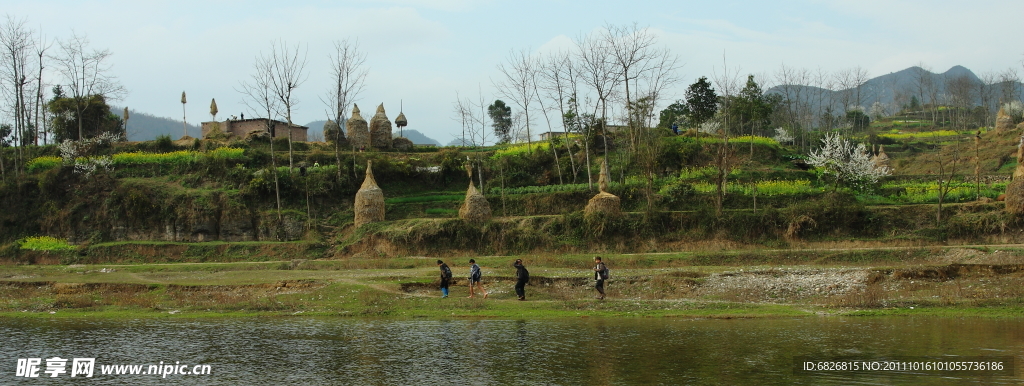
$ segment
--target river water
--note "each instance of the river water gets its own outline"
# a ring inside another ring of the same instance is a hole
[[[522,320],[411,320],[302,317],[298,318],[166,319],[113,320],[73,319],[0,319],[0,384],[282,385],[287,384],[417,385],[426,384],[481,385],[679,384],[1024,384],[1024,319],[905,317],[820,317],[776,319],[709,320],[653,318],[593,318]],[[985,360],[1012,358],[1015,364],[1001,372],[944,373],[917,371],[804,372],[795,370],[794,358],[814,361],[916,359],[980,357]],[[208,364],[209,375],[101,374],[101,367],[113,365],[144,365],[142,372],[161,362],[179,369],[201,371]],[[73,358],[96,358],[92,378],[70,377]],[[18,359],[41,358],[37,378],[18,377]],[[54,378],[46,372],[46,358],[67,358],[67,371]]]

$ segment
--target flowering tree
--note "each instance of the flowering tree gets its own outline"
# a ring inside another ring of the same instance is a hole
[[[872,160],[870,155],[863,144],[856,144],[840,137],[838,133],[833,133],[826,134],[821,148],[811,152],[808,158],[808,163],[822,170],[824,174],[832,175],[835,179],[836,188],[840,182],[851,184],[855,187],[860,188],[869,183],[876,183],[879,178],[890,174],[890,169],[885,166],[877,166]]]

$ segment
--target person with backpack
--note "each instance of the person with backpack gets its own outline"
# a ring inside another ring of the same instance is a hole
[[[523,301],[525,300],[525,286],[529,281],[529,273],[521,259],[517,259],[513,265],[516,269],[516,278],[515,291],[518,296],[518,300]]]
[[[440,270],[440,289],[442,293],[442,298],[447,298],[449,294],[449,285],[453,276],[451,269],[441,260],[436,260]]]
[[[606,295],[604,289],[604,282],[608,279],[609,275],[607,266],[603,263],[601,257],[597,256],[594,260],[596,264],[593,269],[596,282],[595,288],[599,293],[598,299],[604,299]]]
[[[474,285],[478,286],[482,294],[484,299],[486,299],[488,295],[483,286],[481,281],[482,277],[482,273],[480,267],[476,264],[475,259],[470,259],[469,261],[471,265],[470,269],[469,284],[470,295],[469,298],[475,297],[474,290]]]

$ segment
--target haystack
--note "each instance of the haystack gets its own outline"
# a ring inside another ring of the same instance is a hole
[[[472,167],[467,165],[467,171],[470,176],[470,183],[463,203],[459,211],[459,217],[467,222],[477,224],[483,223],[489,220],[493,214],[486,198],[475,188],[472,177]]]
[[[590,215],[598,213],[603,213],[609,215],[617,215],[621,213],[621,201],[619,197],[607,192],[609,176],[608,168],[606,160],[603,160],[598,183],[600,192],[589,200],[585,210],[585,215]]]
[[[884,152],[884,146],[879,145],[879,149],[877,154],[873,156],[871,160],[876,168],[889,168],[889,159],[888,155]]]
[[[397,150],[406,151],[411,150],[414,145],[412,141],[404,137],[397,137],[392,140],[392,147]]]
[[[370,136],[367,121],[360,115],[360,111],[357,105],[354,104],[354,106],[351,117],[346,122],[346,127],[348,131],[348,137],[352,146],[362,149],[370,146]]]
[[[392,144],[392,125],[390,121],[387,117],[382,103],[378,107],[374,116],[371,118],[369,126],[370,140],[370,145],[376,148],[385,149],[390,148]]]
[[[339,125],[334,121],[329,119],[324,125],[324,140],[333,143],[337,142],[339,146],[347,147],[348,141],[344,133],[341,129]]]
[[[1004,107],[1001,107],[997,114],[995,125],[995,129],[997,133],[1002,133],[1011,130],[1015,128],[1013,117],[1006,112]]]
[[[354,223],[356,227],[369,223],[383,221],[385,216],[385,205],[383,193],[376,183],[372,173],[372,161],[367,162],[366,176],[362,185],[355,197],[354,211],[355,217]]]
[[[1017,161],[1018,162],[1011,181],[1007,186],[1005,194],[1005,210],[1009,213],[1017,215],[1024,215],[1024,164],[1021,163],[1024,161],[1024,137],[1022,135],[1018,144]]]
[[[406,117],[403,112],[399,112],[401,113],[396,117],[395,124],[397,126],[401,128],[407,126],[408,122]]]

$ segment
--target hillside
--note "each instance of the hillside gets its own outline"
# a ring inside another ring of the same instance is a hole
[[[184,133],[181,120],[155,116],[150,114],[129,109],[129,117],[127,129],[128,141],[149,141],[154,140],[161,135],[168,135],[173,139],[177,139],[184,135]],[[200,127],[189,123],[188,128],[188,134],[194,137],[198,137],[200,133]],[[111,106],[111,110],[120,115],[124,107]]]

